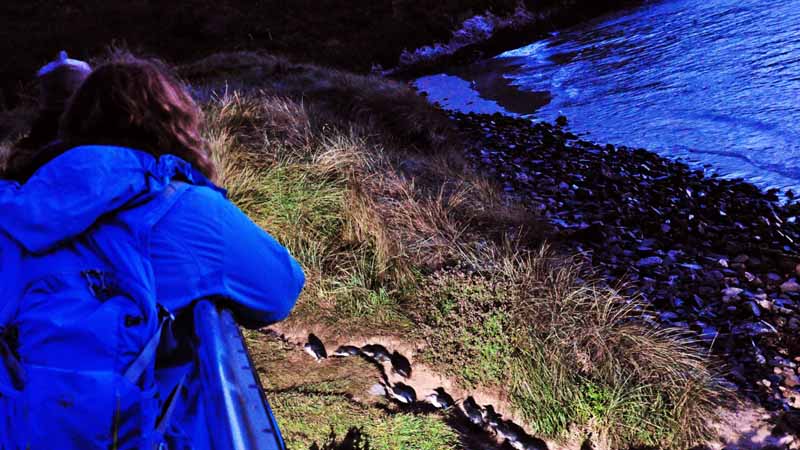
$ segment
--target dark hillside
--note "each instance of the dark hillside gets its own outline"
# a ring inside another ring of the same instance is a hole
[[[0,1],[0,50],[7,62],[0,68],[0,107],[15,104],[21,84],[28,82],[36,68],[50,59],[62,48],[77,57],[86,58],[97,55],[105,47],[113,42],[160,56],[172,62],[186,62],[219,50],[261,49],[291,57],[363,72],[378,64],[388,68],[396,65],[401,51],[449,39],[450,33],[471,16],[488,11],[501,15],[511,13],[520,2],[532,11],[559,10],[548,25],[554,27],[580,21],[627,2],[620,0],[524,0],[286,0],[183,0],[175,1],[135,0],[123,2],[92,0]]]

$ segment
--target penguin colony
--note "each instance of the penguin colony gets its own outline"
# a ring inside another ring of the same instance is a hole
[[[383,363],[391,363],[392,372],[406,379],[411,377],[412,369],[409,360],[397,351],[391,352],[380,344],[368,344],[361,347],[346,345],[341,346],[331,353],[332,357],[344,357],[361,356],[382,369],[382,385],[388,398],[404,406],[412,406],[420,402],[413,387],[402,382],[391,383],[383,370]],[[527,434],[520,426],[509,420],[504,420],[492,405],[479,405],[471,395],[461,402],[460,409],[454,410],[463,415],[474,427],[491,432],[514,449],[523,450],[547,450],[546,443]],[[423,399],[436,409],[451,410],[458,403],[441,386]],[[305,351],[318,362],[327,358],[328,354],[322,341],[313,334],[309,334],[307,343],[303,346]]]

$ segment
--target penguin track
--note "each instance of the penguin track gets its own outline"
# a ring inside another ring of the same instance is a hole
[[[522,421],[510,409],[507,401],[498,393],[485,390],[466,391],[457,386],[455,382],[443,376],[421,362],[414,362],[414,356],[422,349],[392,336],[359,337],[346,341],[346,337],[328,338],[326,343],[308,329],[291,327],[281,324],[269,327],[264,332],[293,346],[300,347],[316,361],[321,362],[328,358],[360,357],[370,362],[379,371],[380,381],[374,388],[404,409],[423,412],[444,409],[452,412],[448,424],[467,438],[466,448],[476,449],[509,448],[524,450],[539,450],[577,448],[582,444],[563,446],[534,437],[521,425]],[[322,336],[328,333],[319,332]]]
[[[371,363],[379,371],[381,383],[373,385],[375,395],[382,395],[399,404],[403,410],[413,412],[430,412],[443,408],[433,405],[438,401],[430,398],[435,394],[447,394],[456,406],[451,408],[445,422],[462,436],[462,447],[473,450],[528,448],[547,448],[553,450],[589,450],[607,448],[599,443],[586,430],[571,430],[568,441],[559,443],[536,440],[533,446],[523,447],[521,442],[511,443],[501,437],[519,432],[521,420],[510,411],[508,400],[499,392],[486,390],[464,391],[453,381],[420,362],[415,362],[413,358],[422,348],[393,336],[382,336],[349,338],[336,334],[335,330],[316,327],[312,330],[327,340],[327,358],[316,358],[313,351],[314,345],[305,346],[318,341],[325,347],[321,339],[309,339],[309,328],[291,327],[281,323],[259,331],[309,354],[321,364],[327,359],[337,359],[359,357]],[[774,437],[769,432],[773,425],[768,412],[758,407],[746,405],[738,410],[725,411],[722,421],[714,424],[714,430],[720,437],[696,448],[721,449],[734,447],[749,450],[769,448],[798,448],[799,441],[790,439],[787,447],[787,437],[780,433]],[[404,385],[412,388],[417,401],[407,403],[397,398],[403,396]],[[393,355],[396,366],[404,360],[408,362],[408,377],[403,377],[403,369],[393,369],[392,362]],[[470,408],[472,415],[464,409],[465,404],[474,403],[475,409]],[[400,388],[399,392],[387,390],[387,386]],[[499,417],[507,427],[500,426]],[[522,432],[529,436],[528,431],[522,428]],[[365,355],[365,350],[373,356]]]

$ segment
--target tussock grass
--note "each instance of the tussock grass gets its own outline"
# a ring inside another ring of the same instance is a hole
[[[429,279],[429,288],[420,291],[419,301],[434,306],[423,321],[431,345],[425,357],[457,375],[469,385],[503,387],[513,405],[538,434],[555,438],[580,429],[593,432],[596,440],[608,448],[624,448],[636,445],[650,445],[662,448],[686,448],[710,433],[707,422],[727,393],[699,346],[688,336],[677,330],[650,328],[641,319],[642,305],[621,296],[615,290],[580,280],[578,268],[568,259],[556,257],[545,248],[535,253],[520,253],[507,246],[487,248],[475,254],[470,273],[458,270],[439,273]]]

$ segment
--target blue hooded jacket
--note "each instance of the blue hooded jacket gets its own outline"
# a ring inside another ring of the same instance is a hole
[[[36,417],[25,437],[32,448],[108,448],[108,439],[118,440],[127,430],[114,424],[112,435],[104,434],[109,425],[101,418],[87,417],[76,403],[92,403],[98,399],[69,397],[70,390],[103,393],[102,383],[113,383],[124,405],[127,386],[120,381],[86,377],[110,363],[127,367],[159,327],[155,304],[177,316],[199,298],[223,299],[241,323],[254,328],[282,320],[289,314],[305,282],[300,266],[285,249],[225,198],[225,194],[182,159],[167,154],[157,159],[146,153],[122,147],[80,146],[62,154],[37,171],[24,185],[0,180],[0,448],[17,448],[21,441],[8,436],[26,427],[21,416],[34,410]],[[183,404],[176,411],[170,447],[203,448],[193,444],[205,419],[196,399],[200,391],[191,361],[178,371],[144,372],[139,386],[155,390],[148,398],[165,399],[179,372],[189,373]],[[91,306],[70,304],[67,293],[85,288],[88,279],[92,293],[105,300]],[[83,427],[96,433],[82,441],[59,442],[59,429]],[[114,271],[131,301],[117,301],[113,289],[106,286],[104,270]],[[57,368],[59,375],[72,370],[81,374],[60,384],[50,382]],[[71,278],[78,261],[101,268]],[[21,364],[26,380],[14,379],[14,364]],[[37,387],[36,393],[24,387],[20,398],[20,384]],[[54,299],[47,292],[58,292],[64,298]],[[137,334],[127,333],[139,326],[145,327]],[[148,423],[127,431],[140,432]],[[143,402],[131,394],[131,402]],[[87,390],[87,383],[97,385]]]

